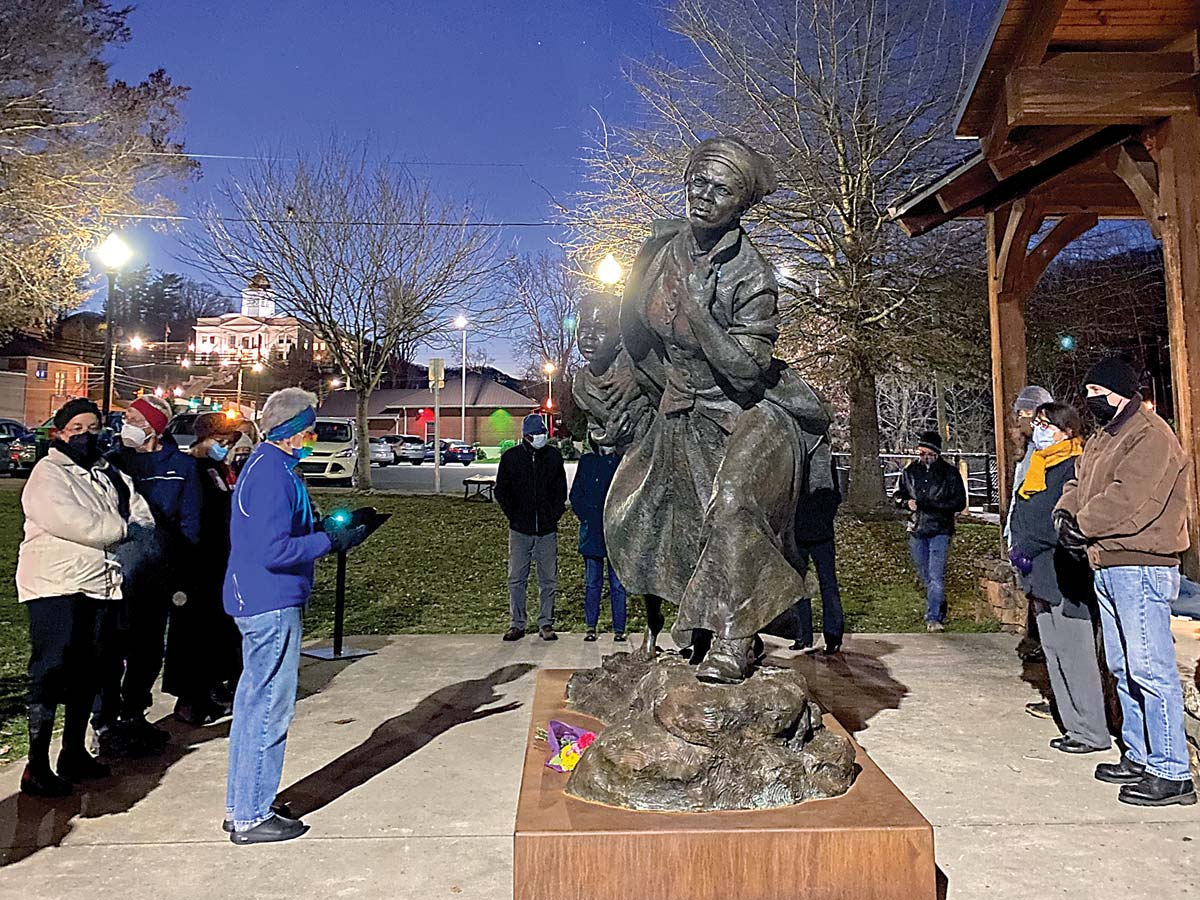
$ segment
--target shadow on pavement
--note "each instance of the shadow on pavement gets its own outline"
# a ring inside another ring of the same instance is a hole
[[[0,867],[20,862],[45,848],[58,846],[71,831],[76,818],[96,818],[128,812],[157,788],[171,767],[204,743],[229,737],[229,720],[205,727],[188,726],[168,715],[156,723],[171,732],[172,738],[161,756],[132,760],[118,760],[113,763],[114,776],[84,786],[72,796],[60,799],[45,799],[18,793],[0,801]],[[354,661],[318,661],[306,659],[300,668],[298,698],[302,702],[325,688]]]
[[[870,720],[882,710],[898,709],[909,692],[907,687],[893,678],[883,658],[899,649],[898,645],[885,640],[855,635],[844,644],[842,652],[833,656],[799,655],[789,661],[777,658],[770,661],[782,665],[790,665],[804,675],[811,692],[823,709],[831,713],[853,736],[867,729]]]
[[[496,690],[500,685],[517,680],[535,668],[534,664],[524,663],[502,667],[482,678],[465,681],[439,689],[422,700],[413,709],[382,722],[364,742],[284,790],[277,799],[286,804],[292,816],[302,817],[322,808],[392,767],[442,734],[456,726],[520,708],[519,701],[484,709],[503,698]]]

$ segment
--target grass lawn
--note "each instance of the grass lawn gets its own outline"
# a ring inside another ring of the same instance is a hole
[[[508,624],[506,574],[507,530],[502,516],[495,504],[467,503],[457,498],[376,496],[369,499],[315,492],[316,501],[328,511],[339,505],[372,505],[394,515],[370,541],[351,555],[348,567],[346,634],[440,633],[500,633]],[[862,522],[843,518],[838,525],[839,571],[848,630],[855,632],[898,632],[923,630],[924,601],[908,558],[906,539],[902,522]],[[23,754],[25,745],[23,714],[24,672],[28,657],[27,622],[15,596],[14,575],[21,528],[18,482],[0,482],[0,762]],[[948,630],[993,630],[997,622],[974,623],[972,602],[979,578],[971,561],[994,554],[998,536],[994,526],[964,524],[955,540],[947,580]],[[565,631],[583,631],[583,565],[576,549],[577,521],[569,514],[560,533],[558,628]],[[331,560],[318,564],[318,584],[306,622],[306,637],[328,637],[332,631],[335,568]],[[640,602],[630,604],[630,632],[640,631],[644,617]]]

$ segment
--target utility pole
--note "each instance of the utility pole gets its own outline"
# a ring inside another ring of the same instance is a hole
[[[434,405],[434,494],[441,494],[441,452],[440,391],[444,386],[445,368],[444,359],[434,358],[430,360],[429,373],[430,385],[433,395]]]

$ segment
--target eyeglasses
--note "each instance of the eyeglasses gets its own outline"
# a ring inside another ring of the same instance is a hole
[[[1047,419],[1043,417],[1038,417],[1033,420],[1033,424],[1036,426],[1049,427],[1054,427],[1052,423]]]

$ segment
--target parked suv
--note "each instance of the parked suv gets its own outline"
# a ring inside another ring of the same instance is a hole
[[[351,484],[355,478],[356,460],[358,441],[354,419],[344,418],[320,417],[315,422],[314,429],[317,439],[311,455],[299,463],[298,469],[307,480],[323,480],[345,484]]]
[[[392,443],[398,462],[407,461],[414,465],[419,465],[425,460],[425,440],[417,435],[395,435],[388,438],[397,438]]]

